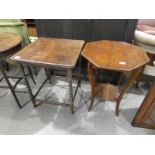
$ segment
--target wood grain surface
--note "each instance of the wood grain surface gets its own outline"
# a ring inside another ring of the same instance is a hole
[[[98,98],[102,98],[103,99],[112,101],[116,101],[116,100],[118,96],[117,92],[118,94],[118,87],[109,83],[106,84],[104,83],[101,84],[97,84],[99,85],[95,86],[95,96]]]
[[[84,42],[83,40],[77,40],[65,39],[47,38],[39,38],[37,41],[29,45],[20,51],[12,57],[10,58],[19,62],[25,63],[29,63],[43,65],[50,65],[67,68],[71,68],[75,66],[82,49]]]
[[[3,52],[12,48],[16,46],[21,43],[21,41],[22,39],[20,35],[12,33],[3,32],[1,33],[0,34],[0,52]]]
[[[131,44],[124,42],[118,41],[114,41],[102,40],[100,41],[96,41],[87,43],[82,52],[82,55],[90,62],[97,67],[100,68],[111,70],[120,71],[130,71],[142,66],[148,62],[149,62],[149,59],[146,53],[143,49]]]
[[[154,114],[155,108],[155,81],[154,81],[149,90],[148,91],[148,92],[143,100],[143,101],[134,118],[132,123],[135,127],[136,126],[142,127],[155,129],[155,112]],[[147,121],[148,120],[150,119],[150,117],[152,121],[150,121],[152,122],[148,124]]]

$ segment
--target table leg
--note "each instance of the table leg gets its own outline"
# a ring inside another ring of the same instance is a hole
[[[67,74],[69,85],[68,84],[69,88],[69,98],[70,104],[71,112],[74,113],[74,106],[73,95],[72,82],[72,70],[70,69],[67,70]]]
[[[33,76],[30,66],[27,66],[28,70],[30,74],[30,76],[34,84],[36,84],[36,83]]]
[[[15,99],[15,100],[21,110],[22,106],[21,107],[20,103],[17,97],[14,89],[7,76],[4,69],[3,68],[2,64],[0,62],[0,69],[3,76],[6,81],[7,85],[8,83],[8,87],[9,87],[11,92]]]
[[[139,68],[134,70],[133,70],[131,74],[131,76],[121,91],[117,99],[116,100],[116,110],[115,108],[116,116],[120,115],[119,114],[119,108],[120,102],[124,94],[133,84],[137,79],[138,78],[140,73],[141,73],[141,68]]]
[[[81,56],[79,59],[79,62],[78,75],[79,87],[81,87]]]
[[[46,71],[46,76],[48,77],[50,85],[51,83],[52,85],[52,79],[53,71],[51,69],[47,68],[45,69]]]
[[[93,73],[93,68],[92,64],[88,62],[88,76],[91,86],[91,102],[89,107],[88,110],[89,111],[92,109],[94,101],[95,95],[95,81]]]
[[[32,92],[28,81],[26,75],[23,65],[20,65],[21,70],[23,74],[23,78],[25,82],[25,84],[27,88],[30,98],[31,99],[34,106],[36,106],[36,105],[33,93]]]

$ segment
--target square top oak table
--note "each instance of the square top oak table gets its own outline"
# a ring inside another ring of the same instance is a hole
[[[93,105],[94,99],[96,97],[102,98],[108,100],[116,101],[116,115],[120,114],[119,113],[119,107],[121,99],[122,99],[123,95],[134,82],[136,80],[137,80],[141,73],[143,69],[142,68],[145,64],[149,62],[149,59],[146,53],[143,49],[128,43],[119,41],[114,41],[102,40],[100,41],[96,41],[87,43],[82,52],[82,54],[88,61],[88,74],[91,85],[91,102],[89,107],[89,111],[91,110]],[[118,87],[116,85],[101,83],[103,84],[97,84],[95,83],[95,79],[93,71],[95,69],[105,69],[119,72],[123,73],[124,72],[131,72],[131,77],[119,93],[118,91]]]
[[[35,106],[35,98],[39,92],[41,88],[38,91],[35,95],[33,95],[28,82],[25,76],[25,73],[24,68],[22,64],[29,64],[42,66],[46,68],[54,68],[67,70],[67,76],[69,83],[69,90],[70,104],[65,103],[64,105],[70,106],[72,112],[74,112],[74,108],[73,104],[74,100],[76,94],[73,95],[72,88],[72,68],[74,68],[76,64],[82,49],[84,42],[83,40],[60,39],[59,39],[55,38],[39,38],[38,40],[33,43],[29,45],[19,52],[10,58],[21,64],[22,72],[23,70],[23,75],[25,78],[25,82],[29,91],[30,95],[31,98]],[[48,101],[43,101],[39,100],[39,102],[46,102]]]
[[[12,57],[12,59],[17,61],[19,62],[33,64],[38,65],[49,66],[53,66],[65,68],[74,68],[81,52],[84,42],[83,40],[77,40],[65,39],[39,38],[38,40],[33,43],[29,45]]]

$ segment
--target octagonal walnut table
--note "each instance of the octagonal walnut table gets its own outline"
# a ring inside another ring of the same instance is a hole
[[[120,102],[124,94],[134,82],[140,75],[142,71],[143,66],[150,61],[147,55],[143,49],[128,43],[119,41],[114,41],[102,40],[100,41],[96,41],[87,43],[83,50],[82,54],[88,61],[88,75],[91,86],[91,102],[88,110],[90,111],[92,108],[94,101],[95,98],[102,98],[106,100],[116,101],[116,114],[118,117],[119,113],[119,108]],[[124,86],[120,92],[119,94],[118,90],[118,86],[107,83],[103,83],[99,84],[95,83],[94,69],[103,69],[115,71],[119,72],[122,74],[125,72],[131,72],[131,76]]]

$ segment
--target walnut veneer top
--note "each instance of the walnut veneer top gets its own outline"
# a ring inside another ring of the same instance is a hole
[[[77,40],[65,39],[47,38],[39,38],[38,40],[31,44],[27,46],[23,49],[10,58],[19,62],[26,63],[38,64],[43,65],[50,65],[67,68],[70,68],[74,67],[77,61],[82,49],[84,42],[83,40]]]
[[[89,61],[94,65],[99,68],[101,68],[119,71],[130,71],[139,67],[149,62],[149,59],[146,53],[143,49],[128,43],[119,41],[114,41],[102,40],[100,41],[96,41],[87,43],[82,52],[82,55]]]
[[[4,52],[11,49],[21,43],[22,39],[20,35],[12,33],[2,32],[0,34],[0,53]]]

